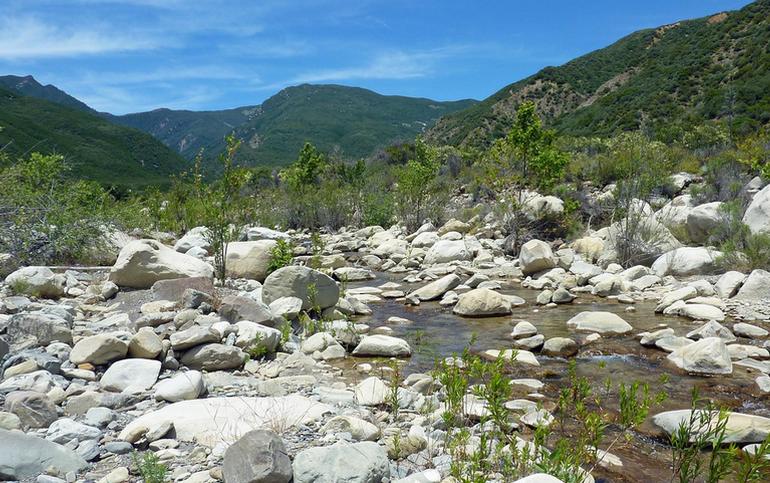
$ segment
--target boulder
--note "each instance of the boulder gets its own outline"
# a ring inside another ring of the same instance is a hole
[[[732,332],[717,321],[712,320],[707,322],[698,328],[687,333],[686,336],[691,339],[700,339],[712,337],[716,337],[720,338],[727,343],[737,340]]]
[[[16,292],[39,297],[50,298],[57,298],[65,294],[66,278],[63,274],[54,274],[49,268],[40,266],[30,266],[21,268],[13,272],[5,278],[6,284],[13,288]]]
[[[739,444],[760,443],[765,440],[770,433],[770,418],[733,412],[728,412],[725,430],[724,444],[735,443]],[[682,424],[692,420],[697,421],[691,437],[691,442],[697,437],[699,431],[707,431],[710,426],[716,424],[719,414],[716,410],[709,414],[700,409],[698,414],[692,416],[692,410],[686,409],[682,410],[669,411],[657,414],[653,418],[653,423],[669,435],[676,433]],[[712,424],[697,425],[698,420],[710,420]]]
[[[410,298],[414,298],[421,301],[428,301],[437,299],[447,292],[455,288],[461,284],[461,278],[455,274],[449,274],[445,276],[411,292],[408,296]]]
[[[161,362],[156,360],[144,359],[125,359],[114,363],[107,369],[100,380],[100,384],[103,389],[110,391],[132,393],[136,393],[145,391],[151,388],[157,380],[161,369]]]
[[[5,400],[5,409],[18,417],[23,426],[34,428],[46,428],[58,418],[56,407],[48,396],[42,393],[30,391],[17,391],[9,394]],[[0,445],[3,443],[0,438]]]
[[[461,240],[439,240],[428,249],[424,260],[424,264],[429,265],[453,262],[472,260],[472,254],[466,245],[465,241]]]
[[[278,243],[273,240],[261,240],[259,241],[232,242],[227,245],[226,266],[227,276],[233,278],[239,278],[252,279],[263,283],[267,276],[273,249]]]
[[[293,464],[293,483],[301,483],[336,482],[355,483],[380,483],[390,477],[390,466],[387,454],[383,447],[374,442],[367,441],[352,444],[340,443],[325,447],[317,447],[306,449],[296,455]]]
[[[162,340],[150,327],[143,327],[136,332],[132,337],[128,347],[128,355],[133,358],[139,358],[154,359],[159,356],[163,349]]]
[[[156,282],[160,280],[194,277],[213,278],[213,269],[209,264],[194,257],[179,253],[157,241],[144,239],[130,242],[121,250],[117,260],[110,273],[109,279],[117,285],[143,289],[150,288]]]
[[[542,354],[550,356],[565,357],[569,357],[578,353],[578,346],[575,341],[569,338],[559,337],[555,337],[550,339],[546,340],[541,350]]]
[[[376,279],[376,275],[369,269],[357,267],[341,267],[334,270],[333,274],[336,279],[341,281],[352,282]]]
[[[159,301],[168,300],[172,301],[183,300],[185,292],[189,290],[193,290],[204,293],[210,296],[214,294],[214,290],[213,279],[206,277],[191,277],[165,280],[160,280],[154,283],[151,289],[154,301]]]
[[[666,358],[681,369],[690,373],[701,375],[724,374],[728,374],[732,373],[732,364],[728,350],[723,340],[717,337],[707,337],[691,344],[686,345],[675,350]]]
[[[28,336],[34,337],[39,345],[47,345],[53,342],[61,342],[67,344],[72,344],[72,333],[70,323],[65,319],[56,315],[42,312],[18,313],[11,316],[8,320],[6,327],[8,342],[12,343],[21,342]]]
[[[449,220],[442,226],[438,230],[438,235],[441,236],[448,233],[452,232],[456,232],[462,234],[468,233],[471,229],[471,225],[469,224],[453,218]]]
[[[215,342],[219,342],[221,338],[221,334],[216,330],[208,326],[193,326],[191,328],[173,333],[170,337],[171,347],[176,351],[181,351],[203,344]]]
[[[269,306],[270,311],[274,317],[281,317],[288,320],[292,320],[297,318],[301,312],[303,301],[297,297],[282,297],[273,301]]]
[[[339,415],[329,420],[324,426],[322,430],[324,434],[345,433],[350,433],[354,440],[359,441],[376,441],[380,435],[380,429],[375,425],[362,419],[353,416]]]
[[[269,353],[275,352],[281,340],[282,336],[281,332],[277,329],[259,324],[254,322],[246,321],[240,321],[235,324],[238,330],[235,345],[242,348],[247,349],[251,347],[258,346],[263,348]]]
[[[87,440],[98,439],[102,437],[102,431],[95,427],[80,423],[68,418],[61,418],[51,424],[46,433],[46,440],[59,444],[66,444],[73,440],[80,442]]]
[[[195,227],[190,230],[175,243],[174,250],[181,253],[186,253],[193,248],[200,248],[209,253],[211,246],[209,239],[209,228],[202,226],[198,227]]]
[[[288,456],[288,452],[281,438],[272,431],[264,430],[255,430],[247,433],[226,449],[222,468],[225,483],[288,483],[292,477],[292,465]]]
[[[155,399],[170,402],[175,402],[196,399],[205,393],[206,388],[202,373],[198,371],[193,370],[179,373],[170,378],[159,381],[155,386]]]
[[[356,403],[366,406],[375,406],[384,404],[388,396],[389,388],[382,380],[375,376],[371,376],[356,385],[354,389],[354,399]]]
[[[310,424],[333,410],[331,407],[298,395],[291,395],[282,397],[218,397],[177,402],[139,417],[127,425],[119,435],[119,439],[126,440],[132,435],[141,434],[143,429],[148,429],[166,422],[172,422],[177,441],[189,442],[208,447],[223,443],[230,444],[245,434],[255,429],[273,428],[284,431],[303,424]]]
[[[0,479],[9,480],[24,480],[35,477],[46,472],[50,468],[55,468],[62,476],[69,472],[78,472],[87,465],[86,461],[73,450],[55,443],[30,435],[19,432],[0,430]]]
[[[679,305],[677,309],[673,305],[664,313],[669,314],[675,314],[695,320],[708,320],[723,321],[726,317],[724,313],[718,308],[711,305],[703,304],[696,304],[686,303]]]
[[[581,331],[585,331],[596,332],[603,335],[620,335],[628,333],[632,331],[633,327],[616,314],[610,312],[594,311],[587,311],[579,313],[567,321],[567,325]]]
[[[511,314],[512,309],[512,305],[510,300],[503,295],[493,290],[482,288],[476,288],[460,295],[457,303],[453,309],[453,313],[463,316],[472,317],[480,317]]]
[[[230,295],[222,298],[218,311],[221,316],[232,323],[245,320],[269,326],[275,325],[275,318],[269,306],[264,303],[247,296]],[[280,297],[281,300],[287,297]]]
[[[714,288],[717,295],[722,298],[729,298],[734,296],[746,279],[746,275],[737,271],[729,271],[720,276],[715,285]]]
[[[724,223],[722,214],[720,208],[723,204],[722,202],[712,202],[696,206],[688,212],[686,226],[689,239],[694,242],[701,244],[707,241],[716,228]]]
[[[758,326],[746,323],[736,323],[733,327],[733,332],[740,337],[744,337],[753,339],[764,338],[768,336],[769,332],[766,330]]]
[[[335,306],[339,299],[339,288],[335,281],[321,272],[302,266],[288,266],[279,269],[270,274],[265,281],[262,292],[262,299],[267,305],[282,297],[297,297],[303,300],[302,309],[307,310],[312,308],[315,304],[322,309]],[[311,300],[309,286],[315,286],[315,298]]]
[[[760,269],[756,269],[751,272],[735,296],[736,299],[741,300],[755,301],[764,300],[770,300],[770,272]]]
[[[360,356],[393,357],[402,357],[411,355],[411,349],[408,343],[402,339],[385,335],[370,335],[363,337],[352,353],[353,355]]]
[[[661,277],[668,275],[680,276],[699,275],[704,275],[712,273],[716,270],[716,261],[722,254],[721,252],[702,247],[683,247],[668,252],[660,256],[652,265],[652,271],[657,275]]]
[[[84,363],[90,363],[94,365],[102,365],[125,357],[128,351],[129,344],[124,340],[112,334],[100,334],[84,338],[78,341],[70,352],[69,357],[70,361],[76,365]]]
[[[438,242],[440,238],[437,232],[431,231],[419,233],[412,241],[411,244],[412,248],[428,248]]]
[[[236,369],[242,366],[246,358],[246,354],[237,347],[220,344],[207,344],[197,346],[185,352],[181,359],[181,363],[192,369],[210,371]]]
[[[747,225],[752,233],[770,233],[770,184],[754,195],[752,201],[747,208],[742,219],[743,223]]]
[[[519,255],[519,261],[522,272],[526,275],[535,273],[555,267],[556,263],[550,245],[545,242],[538,240],[531,240],[522,245]]]
[[[281,240],[288,241],[292,238],[287,233],[264,227],[246,227],[241,235],[241,239],[245,239],[249,241],[268,240]]]

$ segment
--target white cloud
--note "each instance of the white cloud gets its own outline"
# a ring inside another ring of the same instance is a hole
[[[71,30],[66,30],[30,17],[0,18],[0,59],[16,60],[21,59],[61,57],[84,55],[90,55],[114,52],[151,49],[157,46],[153,40],[145,36],[127,36],[119,33],[81,27]]]

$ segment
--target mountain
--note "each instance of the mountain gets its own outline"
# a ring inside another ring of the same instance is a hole
[[[36,151],[61,154],[71,163],[73,177],[95,180],[104,184],[126,187],[137,187],[168,183],[168,176],[186,167],[189,162],[146,133],[114,124],[95,114],[39,98],[21,94],[17,91],[0,87],[0,149],[9,154],[12,159]],[[45,86],[42,92],[65,102],[73,103]],[[41,92],[34,85],[32,91]]]
[[[65,92],[52,85],[41,85],[32,75],[23,76],[8,75],[4,76],[0,76],[0,86],[12,91],[18,92],[27,96],[34,97],[45,100],[74,109],[96,114],[97,112],[81,101],[69,95]]]
[[[662,137],[706,120],[729,119],[737,130],[746,131],[770,122],[770,0],[760,0],[738,10],[635,32],[604,48],[575,59],[559,67],[548,67],[529,77],[509,85],[483,101],[467,109],[443,117],[425,136],[433,142],[457,145],[483,146],[506,131],[519,104],[526,99],[534,101],[540,114],[550,126],[565,134],[600,136],[644,127],[658,133]]]
[[[366,89],[334,85],[304,85],[284,89],[259,105],[226,110],[197,112],[162,109],[147,112],[111,117],[112,122],[137,128],[151,134],[186,157],[191,158],[202,149],[210,155],[218,154],[224,147],[224,136],[233,131],[243,141],[238,160],[250,165],[284,165],[293,161],[304,143],[310,141],[322,150],[338,150],[345,158],[354,159],[372,154],[376,149],[400,140],[411,139],[432,125],[442,116],[473,105],[477,101],[469,100],[441,102],[428,99],[381,95]]]

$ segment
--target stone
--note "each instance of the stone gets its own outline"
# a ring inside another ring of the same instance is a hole
[[[4,411],[0,411],[0,430],[10,430],[21,429],[22,425],[21,419],[16,415],[12,413]]]
[[[539,293],[536,299],[536,303],[540,305],[546,305],[552,302],[553,291],[546,289]]]
[[[282,297],[299,297],[303,302],[302,309],[307,310],[313,308],[314,304],[322,309],[335,306],[339,299],[340,291],[335,281],[321,272],[302,266],[287,266],[273,272],[267,277],[263,286],[262,295],[262,301],[268,304]],[[308,289],[311,285],[315,287],[315,300],[311,301]]]
[[[567,325],[581,331],[585,331],[596,332],[603,335],[620,335],[628,333],[632,331],[633,327],[616,314],[610,312],[592,311],[588,311],[579,313],[567,321]]]
[[[354,399],[358,404],[366,406],[377,406],[385,403],[389,390],[388,385],[376,376],[371,376],[354,387]]]
[[[70,353],[69,359],[72,363],[77,365],[85,363],[89,363],[95,365],[102,365],[125,357],[128,351],[128,343],[124,340],[112,334],[100,334],[83,338],[77,342]]]
[[[564,483],[560,479],[545,473],[535,473],[523,478],[517,479],[512,483]]]
[[[543,346],[545,341],[545,337],[541,334],[537,334],[532,336],[524,338],[513,340],[513,346],[517,348],[517,349],[536,350]]]
[[[515,339],[529,337],[537,334],[538,332],[537,328],[534,325],[527,321],[520,321],[515,325],[511,335]]]
[[[752,233],[770,233],[770,184],[755,194],[751,202],[747,208],[742,219],[743,223],[747,225]]]
[[[7,378],[0,383],[0,394],[8,393],[14,391],[30,391],[42,393],[47,393],[57,386],[53,375],[49,372],[45,370],[40,370],[29,373],[21,374]]]
[[[714,288],[717,295],[722,298],[730,298],[734,296],[746,279],[746,275],[737,271],[729,271],[720,276],[715,285]]]
[[[746,323],[737,323],[733,325],[732,331],[736,335],[742,337],[754,339],[767,337],[769,333],[768,331],[758,326]]]
[[[338,443],[331,446],[305,449],[296,455],[293,464],[293,483],[331,482],[360,483],[381,483],[390,477],[390,467],[388,457],[384,448],[374,442],[367,441],[352,444]]]
[[[667,357],[673,364],[689,373],[704,375],[717,374],[728,374],[732,373],[732,364],[728,350],[723,340],[717,337],[708,337],[679,348],[675,350]]]
[[[158,357],[163,349],[162,340],[155,333],[152,328],[146,327],[142,328],[132,337],[128,347],[128,356],[134,358],[139,358],[154,359]]]
[[[5,401],[5,409],[9,412],[17,416],[23,426],[33,428],[45,428],[58,418],[56,407],[49,397],[45,394],[31,391],[16,391],[7,395]]]
[[[437,232],[432,231],[428,231],[417,234],[411,242],[412,248],[428,248],[439,241],[440,238]]]
[[[245,320],[260,324],[271,326],[275,326],[275,318],[268,305],[260,301],[255,300],[251,297],[230,295],[222,299],[218,312],[223,317],[232,323]]]
[[[661,277],[668,275],[678,276],[705,275],[713,273],[717,268],[716,263],[717,259],[722,256],[722,252],[702,247],[681,247],[665,253],[656,259],[651,268],[654,273]]]
[[[267,277],[272,255],[272,251],[277,245],[276,240],[260,240],[258,241],[232,242],[227,244],[226,266],[227,276],[231,278],[242,278],[256,280],[263,283],[266,277]]]
[[[156,282],[160,280],[190,277],[196,277],[213,278],[213,268],[209,264],[194,257],[179,253],[155,240],[144,239],[130,242],[121,250],[119,256],[109,275],[109,280],[120,286],[136,288],[150,288]]]
[[[109,391],[133,393],[141,392],[150,389],[156,382],[160,372],[162,364],[161,361],[145,359],[125,359],[114,363],[109,367],[100,380],[100,384],[102,388]]]
[[[281,438],[272,431],[262,430],[255,430],[247,433],[227,448],[224,455],[223,468],[224,482],[229,483],[288,483],[292,477],[292,465],[289,459],[287,450]]]
[[[687,286],[665,293],[654,310],[659,313],[662,312],[676,302],[689,300],[697,296],[697,289],[690,286]]]
[[[724,223],[724,217],[720,210],[723,203],[718,201],[703,204],[695,207],[690,210],[687,216],[686,227],[689,239],[693,242],[701,244],[707,241],[716,228]]]
[[[430,265],[454,262],[466,261],[472,259],[472,254],[463,240],[439,240],[430,247],[427,252],[424,261],[424,265]]]
[[[762,442],[770,433],[770,418],[734,412],[727,412],[724,444],[736,443],[741,444]],[[683,410],[668,411],[654,415],[652,422],[670,436],[677,431],[682,423],[687,423],[691,418],[691,410],[685,409]],[[699,431],[707,431],[707,428],[715,424],[719,414],[716,410],[711,413],[699,413],[707,418],[711,417],[712,424],[705,424],[701,427],[694,428],[694,433],[691,437],[691,442],[697,437]],[[694,416],[696,421],[700,419],[699,415]]]
[[[7,379],[8,378],[18,375],[30,373],[38,370],[39,366],[37,362],[33,359],[28,359],[24,361],[7,368],[3,373],[3,377]]]
[[[461,294],[457,303],[453,309],[453,313],[463,316],[472,317],[480,317],[510,314],[512,310],[511,301],[503,295],[495,291],[484,288],[477,288]]]
[[[46,439],[55,443],[64,444],[74,440],[80,442],[87,440],[98,439],[102,437],[102,431],[97,428],[80,423],[68,418],[61,418],[51,424],[46,433]]]
[[[361,341],[352,352],[353,355],[358,356],[393,357],[403,357],[411,355],[411,349],[408,343],[402,339],[385,335],[369,335],[362,338]]]
[[[546,340],[541,351],[542,354],[550,356],[563,357],[569,357],[578,353],[578,346],[576,342],[569,338],[555,337],[550,339]]]
[[[103,428],[116,419],[117,413],[111,409],[104,407],[95,407],[89,409],[86,413],[86,417],[85,421],[90,425],[96,427]]]
[[[553,303],[562,304],[571,303],[576,297],[576,296],[563,287],[559,287],[553,292],[552,299]]]
[[[526,275],[535,273],[555,267],[556,263],[550,245],[540,240],[530,240],[522,246],[519,255],[519,261],[522,272]]]
[[[195,247],[204,249],[207,252],[211,249],[211,244],[209,240],[210,236],[210,230],[204,226],[199,226],[191,229],[176,242],[173,247],[177,252],[186,253],[191,249]]]
[[[376,278],[376,275],[369,269],[358,267],[351,267],[347,266],[335,269],[333,273],[334,277],[338,280],[348,282],[355,282],[359,281],[372,280]]]
[[[242,366],[246,358],[246,354],[241,349],[237,347],[220,344],[203,344],[195,347],[185,352],[181,359],[181,363],[192,369],[210,371],[236,369]]]
[[[756,301],[763,300],[770,300],[770,272],[760,269],[756,269],[751,272],[738,291],[734,298],[738,300]]]
[[[165,300],[172,301],[181,300],[187,290],[194,290],[205,293],[211,296],[214,292],[213,279],[206,277],[190,277],[164,280],[159,280],[153,284],[151,289],[154,300],[159,301]]]
[[[182,351],[200,345],[215,342],[219,342],[221,338],[221,334],[211,327],[197,326],[191,328],[173,333],[170,337],[171,347],[176,351]]]
[[[743,344],[730,344],[726,346],[732,360],[742,360],[747,358],[760,359],[765,359],[770,358],[770,353],[767,349],[751,345]]]
[[[125,483],[129,481],[129,472],[128,468],[124,466],[121,466],[111,471],[101,479],[96,482],[99,483]]]
[[[280,343],[283,334],[277,329],[248,321],[240,321],[235,324],[238,330],[235,345],[244,349],[256,346],[262,347],[269,353],[274,353]]]
[[[711,305],[703,304],[696,304],[686,303],[676,307],[672,306],[664,313],[669,314],[675,314],[695,320],[710,320],[721,321],[725,320],[726,316],[720,309]]]
[[[375,425],[362,419],[352,416],[340,415],[332,418],[325,424],[322,430],[323,434],[343,433],[347,433],[351,434],[352,438],[357,441],[376,441],[380,436],[380,429]]]
[[[504,350],[490,349],[481,352],[480,356],[485,359],[493,361],[500,359],[510,362],[516,362],[534,366],[541,366],[533,353],[527,350],[517,349],[508,349]]]
[[[298,318],[302,310],[303,300],[297,297],[282,297],[273,301],[269,306],[269,310],[274,317],[282,317],[287,320],[293,320]]]
[[[205,393],[206,388],[202,373],[198,371],[193,370],[179,373],[170,378],[159,381],[155,386],[155,399],[170,402],[175,402],[196,399]]]
[[[56,315],[37,312],[35,313],[20,313],[12,315],[8,320],[6,327],[7,337],[7,341],[11,344],[22,341],[28,336],[34,337],[38,345],[47,345],[53,342],[62,342],[68,344],[72,344],[72,333],[70,323],[65,319]]]
[[[209,294],[192,288],[187,288],[182,295],[182,307],[186,309],[198,309],[204,304],[212,305],[214,301],[213,297]]]
[[[245,233],[241,232],[241,239],[245,239],[249,241],[268,240],[281,240],[288,241],[292,238],[287,233],[265,227],[255,226],[257,227],[249,227],[245,229]]]
[[[221,443],[231,444],[251,430],[269,428],[282,432],[303,424],[309,424],[319,419],[325,414],[332,412],[332,407],[298,395],[290,395],[282,397],[251,397],[245,396],[208,398],[177,402],[139,417],[128,424],[120,434],[119,439],[124,440],[131,435],[139,433],[165,421],[172,421],[177,441],[192,442],[208,447],[212,447]]]
[[[19,432],[0,430],[0,479],[21,480],[33,477],[45,472],[51,467],[55,468],[62,475],[69,472],[78,472],[87,466],[86,461],[72,450],[58,444],[30,435]]]
[[[429,301],[437,299],[443,296],[447,292],[455,288],[461,284],[461,278],[455,274],[449,274],[445,276],[411,292],[407,297],[422,301]]]
[[[734,342],[736,339],[732,332],[721,324],[716,321],[710,321],[685,335],[691,339],[701,339],[711,337],[718,337],[725,341],[725,343]]]
[[[11,273],[5,279],[6,284],[14,288],[15,292],[46,298],[57,298],[63,296],[65,292],[66,282],[65,276],[61,274],[56,274],[46,267],[38,266],[31,266],[21,268]]]

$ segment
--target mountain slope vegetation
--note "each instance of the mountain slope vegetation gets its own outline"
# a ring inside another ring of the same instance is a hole
[[[31,75],[23,76],[8,75],[4,76],[0,76],[0,86],[12,91],[15,91],[24,95],[45,100],[74,109],[96,114],[97,112],[88,105],[54,86],[49,84],[44,86]]]
[[[744,133],[770,122],[770,0],[760,0],[738,10],[635,32],[604,48],[575,59],[559,67],[548,67],[529,77],[509,85],[475,106],[444,117],[426,134],[430,141],[455,145],[485,146],[504,132],[510,124],[517,106],[527,99],[535,102],[540,116],[562,134],[600,136],[642,128],[662,139],[672,139],[691,126],[710,120],[721,119],[728,121],[735,132]]]
[[[26,96],[14,91],[0,88],[0,148],[13,159],[25,156],[33,151],[62,154],[72,169],[71,175],[76,178],[93,180],[108,185],[131,187],[166,184],[169,176],[185,168],[189,162],[149,135],[138,130],[116,125],[96,115],[34,97]]]

